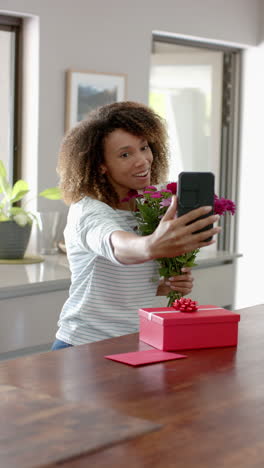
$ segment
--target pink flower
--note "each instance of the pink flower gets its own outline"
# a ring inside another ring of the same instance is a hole
[[[228,199],[222,198],[220,198],[216,195],[215,194],[214,201],[214,210],[215,214],[217,214],[221,215],[228,211],[233,215],[235,214],[236,206],[234,202]]]
[[[172,194],[176,194],[177,190],[177,184],[176,182],[172,182],[172,183],[167,184],[166,188],[172,192]]]
[[[236,206],[234,202],[233,201],[228,199],[227,201],[226,199],[226,210],[230,212],[231,212],[232,215],[234,215],[236,210]]]
[[[161,192],[163,194],[170,193],[171,195],[172,191],[167,189],[162,189]]]
[[[154,186],[149,186],[145,187],[145,190],[157,191],[157,188]]]
[[[171,198],[166,198],[168,199],[163,199],[160,203],[160,207],[165,207],[170,206],[171,202]]]
[[[130,200],[131,199],[141,197],[141,196],[138,192],[137,190],[132,189],[128,191],[127,197],[124,198],[120,200],[121,204],[123,202],[126,202]]]
[[[150,198],[161,198],[162,196],[161,192],[157,191],[158,192],[154,192],[150,194]]]

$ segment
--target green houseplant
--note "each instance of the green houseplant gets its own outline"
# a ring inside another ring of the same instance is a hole
[[[35,214],[17,205],[17,202],[21,201],[28,193],[30,191],[28,183],[23,180],[18,180],[12,187],[7,179],[7,172],[3,162],[0,160],[0,239],[0,259],[18,259],[23,257],[28,244],[33,222],[37,222],[37,218]],[[55,200],[61,199],[61,193],[58,187],[54,187],[45,190],[39,193],[39,196],[50,199]]]

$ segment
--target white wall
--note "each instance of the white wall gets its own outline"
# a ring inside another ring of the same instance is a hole
[[[260,15],[262,30],[260,30],[260,45],[245,50],[244,57],[242,95],[241,150],[240,187],[238,214],[238,250],[244,254],[238,263],[236,297],[235,303],[238,308],[256,304],[264,303],[264,276],[263,272],[264,260],[264,136],[264,121],[263,117],[264,101],[264,10],[263,5]]]
[[[148,92],[149,67],[152,30],[161,30],[173,33],[239,44],[255,45],[257,41],[257,32],[258,0],[183,0],[136,0],[132,2],[128,0],[44,0],[0,0],[0,12],[10,11],[39,16],[40,35],[39,40],[39,79],[36,74],[36,87],[39,82],[39,119],[37,184],[40,190],[57,182],[55,167],[58,148],[64,131],[65,70],[69,68],[110,72],[122,72],[128,74],[128,99],[147,102]],[[40,206],[50,202],[40,199]]]
[[[258,27],[259,17],[259,0],[133,0],[98,0],[94,2],[88,0],[0,0],[0,13],[14,12],[33,16],[31,22],[31,34],[39,48],[39,65],[35,62],[33,85],[37,86],[32,93],[39,102],[28,102],[29,116],[33,116],[32,127],[32,142],[36,137],[36,148],[30,146],[30,140],[24,150],[24,157],[30,159],[30,165],[25,165],[27,173],[33,167],[34,173],[30,176],[36,180],[36,191],[58,183],[55,169],[58,149],[64,130],[65,94],[65,71],[70,68],[106,72],[126,73],[128,77],[128,99],[147,102],[151,43],[151,35],[153,30],[163,31],[180,35],[248,47],[257,45],[261,32]],[[254,181],[252,195],[250,195],[249,180],[254,180],[253,173],[257,173],[257,180],[261,183],[260,171],[263,167],[261,118],[256,114],[255,107],[260,109],[264,99],[261,78],[260,66],[264,66],[264,54],[263,45],[246,53],[245,71],[242,152],[242,185],[240,207],[240,230],[243,234],[239,241],[239,248],[244,255],[243,268],[239,273],[239,283],[245,276],[248,280],[248,288],[253,296],[250,301],[258,302],[262,299],[261,278],[257,279],[254,274],[257,251],[261,249],[261,235],[258,228],[255,214],[250,216],[252,228],[245,234],[253,199]],[[49,201],[41,200],[38,205],[41,210]],[[241,303],[243,302],[240,285],[238,289]],[[39,44],[36,30],[39,20]],[[250,259],[250,271],[247,271],[247,259]],[[253,64],[254,72],[250,71]]]

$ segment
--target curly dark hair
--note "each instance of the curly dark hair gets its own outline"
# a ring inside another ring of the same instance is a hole
[[[153,161],[151,171],[151,184],[164,183],[168,167],[167,134],[163,119],[147,106],[139,103],[127,101],[114,103],[100,107],[90,113],[87,119],[82,121],[66,133],[61,145],[57,170],[60,177],[60,185],[64,201],[68,204],[78,201],[87,195],[102,201],[115,208],[120,204],[118,195],[106,176],[102,176],[100,169],[101,165],[104,161],[104,139],[112,132],[117,129],[122,129],[134,135],[146,138],[153,154]]]

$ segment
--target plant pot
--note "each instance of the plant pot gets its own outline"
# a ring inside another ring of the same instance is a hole
[[[29,240],[31,232],[32,225],[28,223],[24,227],[20,226],[14,221],[0,221],[0,259],[23,259]]]

